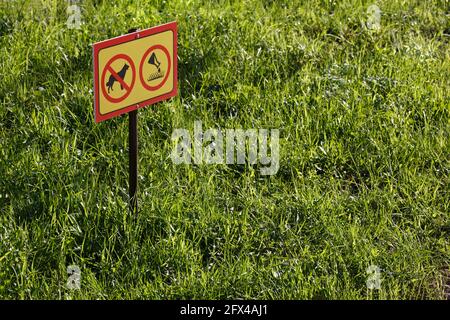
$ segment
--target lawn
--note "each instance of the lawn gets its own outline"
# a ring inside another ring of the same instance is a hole
[[[12,0],[0,1],[0,299],[449,299],[450,295],[450,1],[344,1],[322,0],[300,1],[209,1],[79,0],[81,28],[70,28],[67,19],[74,13],[63,0]],[[94,123],[92,43],[124,34],[132,27],[143,29],[172,21],[178,21],[178,97],[139,110],[139,214],[131,214],[128,205],[128,117],[124,115],[98,124]],[[170,156],[174,145],[170,137],[177,127],[193,131],[195,121],[202,121],[203,128],[280,129],[279,171],[274,175],[261,175],[258,164],[175,165]],[[69,289],[67,267],[76,264],[81,272],[80,289]],[[369,269],[379,267],[381,280],[380,289],[368,287]],[[375,28],[369,6],[375,4],[381,9],[379,26]]]

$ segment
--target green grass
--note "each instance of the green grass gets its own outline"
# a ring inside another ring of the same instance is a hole
[[[249,298],[272,299],[445,299],[450,275],[450,107],[450,1],[375,1],[382,11],[380,31],[363,29],[370,1],[219,1],[81,1],[83,28],[76,30],[67,29],[67,1],[1,1],[0,20],[0,298],[7,299],[188,299]],[[128,123],[126,115],[95,125],[93,117],[92,43],[123,34],[132,26],[142,29],[176,20],[179,26],[179,96],[139,111],[139,215],[134,217],[128,211]],[[261,176],[256,165],[174,165],[170,159],[172,131],[176,128],[192,129],[195,120],[203,121],[203,128],[280,128],[280,169],[275,176]],[[366,268],[373,264],[383,269],[381,290],[366,289]],[[81,290],[67,290],[67,266],[72,264],[80,266],[82,274]]]

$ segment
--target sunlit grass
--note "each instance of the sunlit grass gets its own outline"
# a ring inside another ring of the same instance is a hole
[[[306,1],[220,1],[104,1],[84,0],[80,3],[83,23],[80,30],[67,28],[67,1],[1,1],[0,31],[0,298],[70,298],[105,299],[122,298],[171,299],[175,298],[348,299],[443,299],[450,265],[450,220],[449,191],[450,5],[448,1],[376,1],[382,12],[380,31],[364,29],[369,1]],[[91,43],[126,33],[132,26],[142,29],[175,20],[179,23],[179,96],[139,111],[139,215],[131,216],[128,209],[128,132],[126,115],[95,125],[93,111]],[[170,159],[172,131],[176,128],[193,128],[194,120],[202,120],[204,128],[280,128],[280,171],[274,176],[261,176],[257,167],[235,165],[175,166]],[[383,269],[381,291],[366,289],[366,268],[373,264]],[[81,290],[68,291],[66,268],[73,263],[81,267]]]

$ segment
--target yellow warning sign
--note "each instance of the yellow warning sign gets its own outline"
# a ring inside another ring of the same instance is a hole
[[[154,103],[175,96],[177,92],[177,29],[176,22],[171,23],[125,35],[94,44],[94,106],[96,123]]]

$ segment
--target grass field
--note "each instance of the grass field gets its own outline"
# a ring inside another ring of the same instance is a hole
[[[240,299],[449,299],[450,291],[450,1],[218,1],[80,1],[82,28],[68,29],[67,1],[10,0],[0,1],[0,299]],[[128,120],[125,115],[95,125],[93,113],[92,43],[126,33],[132,26],[143,29],[174,20],[178,21],[179,96],[139,111],[139,215],[131,215],[128,209]],[[280,168],[275,176],[262,176],[255,165],[175,165],[171,160],[171,134],[176,127],[192,130],[195,120],[202,121],[205,128],[278,128],[280,132]],[[81,289],[72,291],[66,287],[68,265],[78,265],[81,271]],[[381,289],[367,289],[367,268],[372,265],[381,268]],[[367,28],[367,8],[374,3],[381,9],[380,29]]]

